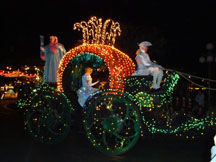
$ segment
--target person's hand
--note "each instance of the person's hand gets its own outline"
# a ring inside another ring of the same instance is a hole
[[[213,139],[214,139],[214,143],[216,146],[216,134]]]
[[[157,61],[153,60],[153,62],[152,60],[153,64],[157,65]]]
[[[164,69],[161,65],[155,64],[154,63],[154,67],[158,67],[158,68],[163,70]]]
[[[64,49],[65,50],[63,45],[60,45],[58,46],[62,53],[63,51],[64,53]]]
[[[45,50],[46,49],[42,46],[40,46],[40,49],[43,53]]]
[[[62,53],[63,51],[63,50],[62,46],[59,45],[58,48],[59,48]]]

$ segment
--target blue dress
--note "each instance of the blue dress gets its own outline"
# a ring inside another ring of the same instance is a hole
[[[45,61],[45,65],[44,74],[43,78],[45,82],[57,82],[57,72],[60,61],[66,52],[66,51],[63,45],[59,43],[56,46],[56,50],[54,54],[52,50],[51,50],[49,45],[47,45],[44,47],[45,51],[41,51],[40,55],[45,57],[46,58],[40,57]]]
[[[94,85],[98,83],[99,82],[92,83],[92,79],[91,75],[87,74],[84,74],[82,77],[82,87],[77,91],[78,99],[79,104],[83,107],[85,102],[90,95],[92,95],[92,93],[98,90],[98,89],[91,87]]]

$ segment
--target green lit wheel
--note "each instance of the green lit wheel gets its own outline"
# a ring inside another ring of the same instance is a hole
[[[126,152],[134,146],[138,140],[140,136],[141,122],[139,113],[135,105],[125,94],[118,92],[112,92],[103,92],[98,95],[96,95],[89,101],[84,122],[84,126],[89,140],[96,149],[106,154],[112,155],[116,155],[121,154]]]
[[[70,131],[71,117],[71,106],[69,101],[64,94],[60,93],[61,92],[56,92],[50,88],[51,89],[47,89],[44,91],[40,90],[38,93],[35,89],[35,92],[29,97],[31,97],[28,101],[28,105],[26,111],[26,120],[24,123],[25,127],[30,133],[34,138],[42,143],[57,143],[63,140],[69,132]]]

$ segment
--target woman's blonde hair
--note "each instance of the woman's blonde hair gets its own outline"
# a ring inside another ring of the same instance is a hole
[[[93,72],[93,69],[90,67],[86,67],[85,70],[85,72],[90,72],[88,71]]]

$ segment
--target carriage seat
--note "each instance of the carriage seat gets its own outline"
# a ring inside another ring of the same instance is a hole
[[[150,75],[146,75],[148,76],[132,76],[126,77],[124,81],[125,85],[125,91],[131,92],[138,91],[136,90],[141,91],[147,92],[151,90],[150,88],[152,84],[153,77]]]

